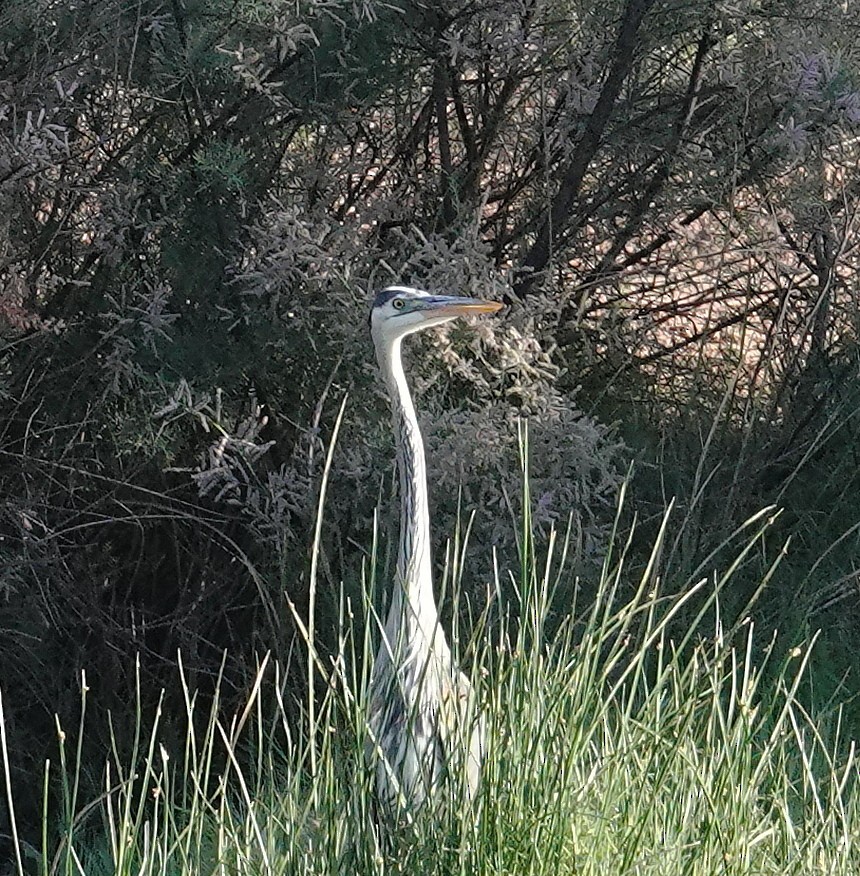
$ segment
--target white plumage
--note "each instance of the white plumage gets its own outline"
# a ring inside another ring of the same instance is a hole
[[[401,346],[404,336],[467,314],[496,312],[501,304],[454,296],[436,296],[408,287],[389,287],[378,294],[371,311],[371,331],[379,364],[391,398],[400,487],[401,523],[396,573],[391,602],[371,676],[367,753],[374,770],[376,794],[383,805],[414,810],[432,794],[447,774],[455,791],[460,786],[469,799],[477,792],[484,742],[484,726],[470,681],[455,664],[439,619],[432,586],[428,503],[424,446],[402,364]]]

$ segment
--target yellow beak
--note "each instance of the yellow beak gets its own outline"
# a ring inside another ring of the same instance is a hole
[[[495,313],[502,309],[504,305],[498,302],[465,297],[441,296],[432,296],[420,300],[422,310],[426,310],[428,314],[444,316],[454,316],[490,313]]]

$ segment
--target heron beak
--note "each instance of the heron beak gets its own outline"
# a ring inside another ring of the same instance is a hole
[[[451,296],[432,296],[421,300],[421,310],[425,311],[428,316],[462,316],[487,313],[495,313],[502,309],[504,305],[498,302],[465,297]]]

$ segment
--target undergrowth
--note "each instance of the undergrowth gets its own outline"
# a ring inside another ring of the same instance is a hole
[[[594,601],[577,604],[578,589],[564,579],[566,539],[551,534],[547,544],[535,545],[527,513],[520,533],[521,568],[512,574],[495,573],[494,591],[469,643],[454,633],[462,663],[469,666],[487,718],[489,742],[477,804],[471,809],[449,788],[397,829],[374,805],[362,752],[366,729],[364,704],[374,636],[377,581],[374,559],[365,566],[363,606],[342,599],[334,654],[318,652],[316,630],[300,621],[305,646],[292,658],[312,668],[298,723],[285,668],[263,655],[245,706],[228,723],[222,718],[217,695],[204,705],[182,669],[179,673],[185,715],[141,714],[130,754],[115,745],[103,766],[103,794],[87,800],[81,797],[81,743],[87,732],[87,678],[82,676],[80,723],[75,729],[57,723],[58,754],[44,765],[45,808],[41,849],[18,837],[14,816],[15,788],[5,782],[16,855],[11,872],[66,876],[224,874],[460,873],[465,874],[791,874],[860,872],[856,754],[836,708],[826,715],[810,715],[799,693],[808,677],[813,640],[777,659],[772,639],[759,634],[751,613],[725,619],[721,601],[738,569],[759,546],[776,514],[769,509],[750,518],[735,534],[735,561],[671,591],[658,576],[660,554],[671,533],[668,511],[643,572],[634,576],[620,532],[606,556]],[[450,551],[445,590],[456,600],[462,543]],[[163,726],[180,722],[190,728],[181,746],[166,741]],[[60,808],[49,802],[52,781],[62,786]]]

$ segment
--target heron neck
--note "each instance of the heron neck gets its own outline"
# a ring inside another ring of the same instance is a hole
[[[398,630],[406,630],[408,644],[415,645],[418,639],[430,643],[442,635],[432,588],[431,546],[429,527],[429,509],[424,446],[414,406],[402,365],[401,342],[397,338],[381,365],[387,380],[391,400],[400,486],[401,518],[395,587],[386,627],[390,644],[394,644]]]

